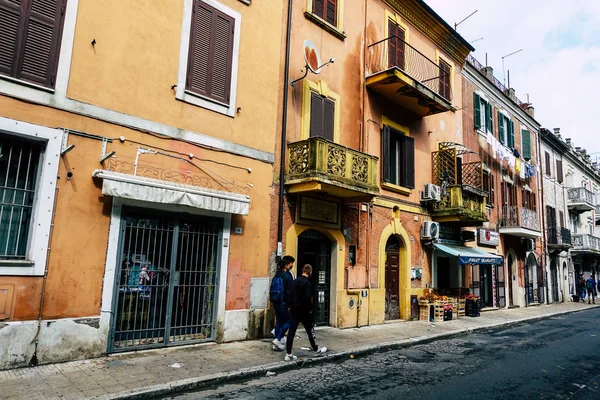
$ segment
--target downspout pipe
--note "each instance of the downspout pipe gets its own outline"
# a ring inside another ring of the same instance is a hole
[[[287,115],[289,91],[289,74],[290,52],[292,17],[293,0],[288,0],[287,22],[285,60],[284,75],[283,105],[282,118],[281,148],[280,153],[279,194],[278,220],[277,241],[277,260],[281,257],[280,249],[282,249],[283,229],[284,203],[284,186],[285,172],[287,141]]]

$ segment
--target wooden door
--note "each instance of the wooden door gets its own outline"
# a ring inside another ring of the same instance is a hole
[[[385,319],[388,320],[400,319],[399,276],[399,253],[396,251],[386,251],[385,276],[385,286],[386,290],[385,309]]]
[[[317,231],[310,230],[302,233],[298,239],[297,269],[296,273],[298,278],[302,273],[302,269],[305,264],[310,264],[313,270],[310,280],[312,285],[313,299],[313,314],[315,326],[329,325],[330,290],[331,252],[331,242],[323,235]]]

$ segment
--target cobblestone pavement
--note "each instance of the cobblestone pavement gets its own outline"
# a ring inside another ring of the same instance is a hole
[[[483,331],[405,348],[383,351],[316,367],[299,364],[297,368],[265,377],[256,378],[243,383],[228,384],[179,395],[160,398],[177,400],[206,399],[344,399],[462,399],[466,398],[487,399],[527,398],[544,399],[597,399],[600,391],[600,358],[588,356],[600,354],[600,338],[598,337],[600,309],[500,329]]]
[[[245,375],[289,367],[283,360],[283,353],[271,351],[270,339],[219,344],[208,344],[116,355],[87,360],[4,371],[0,371],[0,397],[4,399],[71,399],[94,398],[102,399],[119,398],[148,398],[150,394],[165,393],[182,387],[191,388],[236,378]],[[583,310],[594,307],[583,303],[563,303],[553,305],[482,312],[479,318],[462,318],[451,321],[433,324],[423,321],[389,323],[359,328],[339,329],[327,327],[317,329],[317,342],[330,348],[325,362],[349,352],[370,352],[382,347],[408,344],[452,334],[464,334],[469,330]],[[299,349],[309,345],[304,332],[299,332],[294,351],[308,358],[308,352],[303,352]]]

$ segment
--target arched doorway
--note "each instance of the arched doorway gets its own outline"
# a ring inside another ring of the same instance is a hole
[[[399,263],[400,241],[395,235],[389,237],[386,243],[385,252],[385,320],[393,320],[400,319],[400,267]]]
[[[509,252],[507,259],[508,284],[509,306],[515,306],[514,300],[515,296],[514,297],[514,292],[517,286],[516,277],[516,271],[515,258],[513,254]]]
[[[530,252],[525,261],[525,293],[527,304],[536,303],[540,301],[538,289],[539,289],[539,285],[535,285],[536,282],[538,282],[538,271],[537,264],[534,253]]]
[[[313,296],[313,310],[314,322],[316,326],[329,325],[330,307],[331,271],[331,264],[332,242],[322,233],[312,228],[301,233],[298,237],[296,277],[302,274],[302,269],[305,264],[311,264],[313,273],[310,279],[312,284]]]
[[[557,266],[556,261],[555,259],[552,259],[550,266],[551,284],[552,298],[552,302],[558,302],[559,300],[558,274],[558,270]]]

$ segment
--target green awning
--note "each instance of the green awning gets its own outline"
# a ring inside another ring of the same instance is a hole
[[[459,257],[459,264],[502,264],[502,257],[494,254],[488,253],[477,248],[442,244],[435,243],[433,247],[449,255]]]

